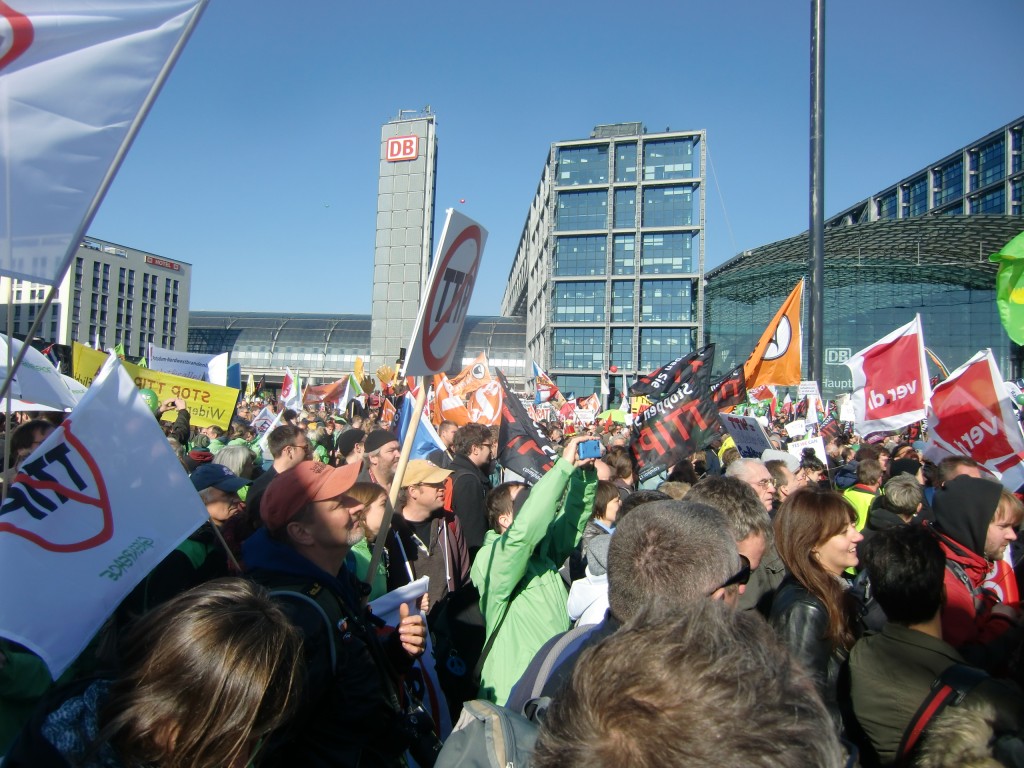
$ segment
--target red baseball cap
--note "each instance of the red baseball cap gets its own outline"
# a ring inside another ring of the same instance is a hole
[[[268,530],[275,531],[284,527],[307,505],[314,501],[326,501],[342,495],[354,485],[360,470],[359,463],[336,468],[311,460],[306,460],[275,477],[268,486],[260,502],[260,516]]]

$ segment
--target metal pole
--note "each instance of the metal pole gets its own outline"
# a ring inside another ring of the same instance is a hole
[[[809,305],[810,335],[808,379],[818,381],[821,392],[824,353],[823,340],[824,321],[823,302],[824,274],[824,54],[824,26],[825,0],[811,0],[810,135],[810,179],[809,272],[810,276]]]

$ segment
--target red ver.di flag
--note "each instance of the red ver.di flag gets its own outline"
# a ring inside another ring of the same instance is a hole
[[[446,221],[421,302],[402,375],[407,376],[434,375],[445,372],[451,365],[461,334],[487,237],[487,231],[475,221],[449,208]]]
[[[852,356],[845,364],[851,369],[853,380],[852,400],[857,432],[865,435],[877,432],[898,430],[925,417],[925,408],[930,393],[920,316],[916,315],[914,320]]]
[[[1024,484],[1024,440],[1005,387],[989,349],[978,353],[933,389],[928,415],[928,443],[924,457],[936,463],[948,455],[967,455],[981,463],[1012,491]]]
[[[8,586],[0,592],[0,635],[21,644],[41,656],[55,679],[69,666],[127,594],[182,541],[207,519],[206,510],[147,405],[117,358],[111,355],[68,419],[27,458],[14,479],[0,513],[0,583]]]
[[[638,480],[644,481],[705,445],[719,424],[717,407],[710,391],[710,384],[714,345],[710,344],[699,351],[673,362],[671,366],[673,386],[670,393],[639,414],[632,427],[631,450],[638,466]]]

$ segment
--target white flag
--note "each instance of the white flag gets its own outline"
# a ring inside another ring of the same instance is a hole
[[[284,368],[286,372],[282,385],[280,399],[283,407],[294,410],[298,412],[303,412],[300,384],[298,375],[292,373],[289,367]]]
[[[11,0],[0,4],[0,178],[7,202],[0,206],[0,275],[52,285],[59,281],[128,148],[207,0],[100,0],[83,4],[80,0]]]
[[[10,587],[0,591],[0,635],[23,645],[40,656],[55,679],[69,666],[123,599],[169,553],[208,518],[204,506],[169,445],[159,425],[118,359],[111,355],[69,418],[24,461],[0,510],[0,583]]]

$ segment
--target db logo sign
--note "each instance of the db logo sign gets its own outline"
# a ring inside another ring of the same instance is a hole
[[[391,162],[414,160],[419,156],[419,137],[415,135],[409,136],[396,137],[388,139],[386,145],[386,161]]]
[[[836,365],[845,363],[852,355],[852,348],[825,348],[825,364]]]

